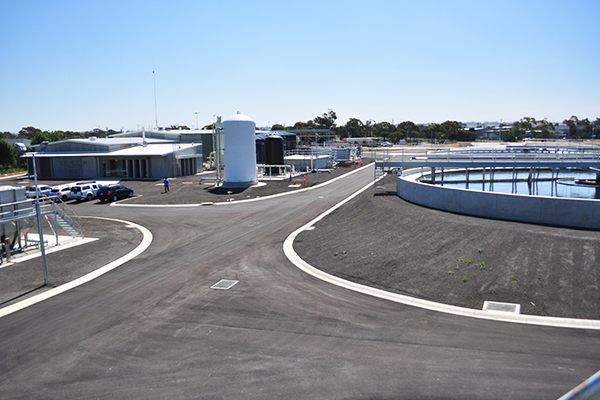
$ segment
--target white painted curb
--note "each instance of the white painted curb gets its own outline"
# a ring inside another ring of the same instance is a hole
[[[136,257],[146,250],[152,242],[153,236],[151,232],[146,228],[140,225],[127,221],[117,219],[100,217],[84,217],[87,218],[93,218],[102,219],[119,222],[135,227],[141,231],[143,235],[142,241],[134,250],[122,257],[100,268],[72,281],[27,299],[4,308],[0,309],[0,318],[65,292],[92,280],[118,267]]]
[[[284,242],[283,249],[286,256],[296,267],[317,278],[330,283],[350,290],[395,302],[426,309],[461,316],[506,322],[557,327],[600,330],[600,321],[596,320],[550,317],[478,310],[438,303],[389,292],[345,280],[322,271],[305,262],[293,249],[293,242],[298,235],[307,228],[312,226],[329,214],[373,185],[373,181],[336,205],[290,234]]]

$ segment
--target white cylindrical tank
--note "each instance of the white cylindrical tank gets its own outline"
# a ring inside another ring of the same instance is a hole
[[[255,131],[256,124],[254,120],[238,112],[237,114],[229,117],[222,122],[223,130],[224,166],[224,186],[249,186],[257,183]]]

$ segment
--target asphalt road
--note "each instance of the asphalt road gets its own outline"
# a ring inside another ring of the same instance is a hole
[[[324,187],[294,195],[253,202],[188,208],[95,207],[92,203],[78,206],[79,215],[101,215],[132,221],[149,228],[155,239],[149,249],[137,258],[87,284],[0,319],[0,399],[23,398],[152,399],[156,398],[257,399],[556,399],[598,370],[600,355],[600,332],[531,326],[458,317],[397,304],[363,295],[322,282],[296,269],[283,254],[282,243],[290,233],[373,179],[371,167]],[[228,291],[209,288],[222,278],[240,281]]]

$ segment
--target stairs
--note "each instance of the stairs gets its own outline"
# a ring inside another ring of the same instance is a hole
[[[82,232],[77,229],[71,222],[64,218],[64,216],[56,212],[53,217],[49,217],[48,215],[44,215],[46,219],[52,230],[53,221],[59,226],[68,234],[73,238],[78,237],[84,238]],[[49,220],[53,219],[54,221]]]
[[[383,152],[376,151],[375,153],[374,166],[375,164],[374,177],[374,188],[376,194],[381,194],[386,193],[385,178],[386,174],[389,172],[386,166],[386,161],[389,160],[389,149],[385,148]]]
[[[53,231],[55,227],[60,227],[69,235],[74,238],[79,237],[83,238],[84,236],[82,229],[82,225],[80,217],[76,215],[74,211],[59,199],[55,201],[45,203],[43,208],[41,210],[42,215],[46,218],[48,224]]]

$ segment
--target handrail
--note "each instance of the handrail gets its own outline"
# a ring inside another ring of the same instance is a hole
[[[558,399],[559,400],[580,400],[589,399],[600,391],[600,371],[599,371],[593,375],[585,381]]]

